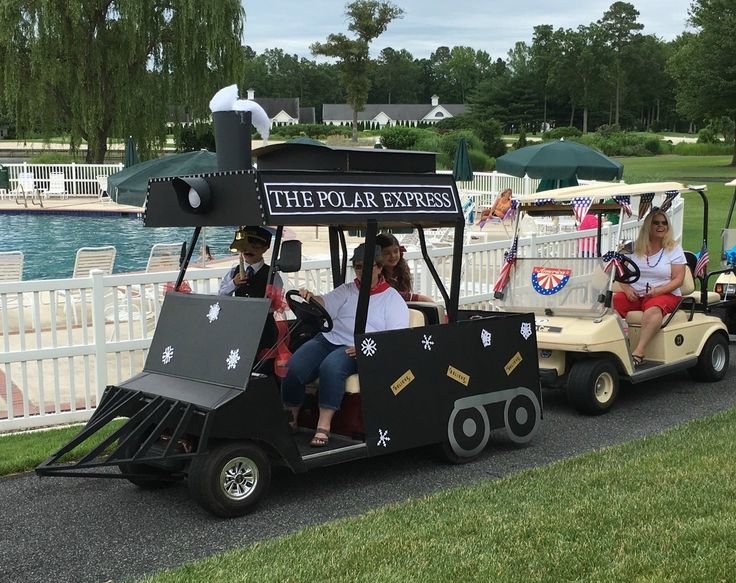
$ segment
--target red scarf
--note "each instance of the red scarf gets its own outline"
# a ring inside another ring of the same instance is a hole
[[[381,274],[375,286],[370,289],[370,295],[373,295],[381,293],[385,291],[391,287]],[[355,277],[354,282],[357,288],[360,289],[360,280]]]

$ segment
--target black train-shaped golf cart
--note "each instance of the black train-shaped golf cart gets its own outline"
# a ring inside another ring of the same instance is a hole
[[[80,434],[35,470],[42,476],[123,477],[144,488],[159,488],[185,477],[195,500],[215,515],[227,517],[245,514],[267,491],[273,463],[287,466],[297,473],[322,466],[433,444],[452,462],[461,463],[480,455],[494,429],[502,428],[513,442],[527,443],[537,431],[542,412],[533,314],[458,311],[464,221],[453,177],[434,174],[434,154],[350,149],[287,144],[260,149],[259,170],[235,169],[200,176],[150,181],[145,222],[147,226],[195,226],[194,244],[201,226],[268,225],[278,227],[273,246],[273,270],[295,271],[300,268],[292,242],[281,240],[284,225],[328,226],[334,287],[347,279],[346,229],[361,229],[370,250],[380,229],[413,227],[419,231],[423,257],[446,304],[446,323],[433,306],[417,305],[427,320],[415,328],[364,334],[369,299],[368,286],[361,288],[355,330],[359,374],[347,382],[353,387],[335,419],[329,447],[316,449],[308,446],[313,429],[291,433],[275,375],[262,374],[256,354],[270,303],[267,299],[176,293],[167,294],[142,373],[106,389],[94,414]],[[434,267],[425,246],[424,227],[453,227],[455,244],[449,292]],[[63,455],[120,416],[129,420],[86,456],[75,463],[59,463]],[[291,297],[292,310],[306,322],[316,311]],[[188,257],[177,282],[184,278]],[[100,466],[117,466],[115,473]]]

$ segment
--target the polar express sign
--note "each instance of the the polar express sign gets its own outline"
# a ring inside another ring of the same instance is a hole
[[[268,214],[273,219],[289,217],[291,222],[309,223],[319,217],[341,218],[350,222],[350,215],[365,217],[375,215],[387,220],[407,220],[426,218],[442,221],[455,221],[460,213],[460,205],[454,182],[449,175],[382,175],[352,174],[324,176],[262,173],[262,199]]]

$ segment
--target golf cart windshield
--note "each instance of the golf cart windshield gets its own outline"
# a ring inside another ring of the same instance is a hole
[[[529,311],[539,315],[584,315],[597,316],[603,314],[604,308],[601,298],[605,295],[610,276],[604,270],[605,263],[600,258],[518,258],[511,270],[509,281],[502,299],[495,300],[495,305],[504,311]]]

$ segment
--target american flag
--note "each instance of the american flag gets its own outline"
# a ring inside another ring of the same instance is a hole
[[[638,217],[641,218],[647,213],[651,206],[652,202],[654,198],[654,193],[645,193],[640,196],[640,200],[638,212]]]
[[[631,197],[627,195],[622,195],[620,196],[613,196],[614,201],[620,205],[623,209],[627,217],[632,215]]]
[[[702,277],[706,274],[707,267],[709,260],[708,250],[705,241],[698,256],[698,257],[694,271],[694,277]]]
[[[659,210],[663,212],[667,211],[671,206],[674,199],[680,192],[677,190],[670,190],[665,192],[665,198],[660,207]]]
[[[576,197],[571,200],[571,205],[574,211],[575,216],[578,224],[582,223],[590,208],[592,204],[593,198],[591,197]]]
[[[511,270],[516,261],[518,246],[518,234],[513,241],[512,246],[506,254],[505,253],[504,263],[498,278],[494,286],[494,296],[499,299],[503,298],[503,291],[509,280]]]

